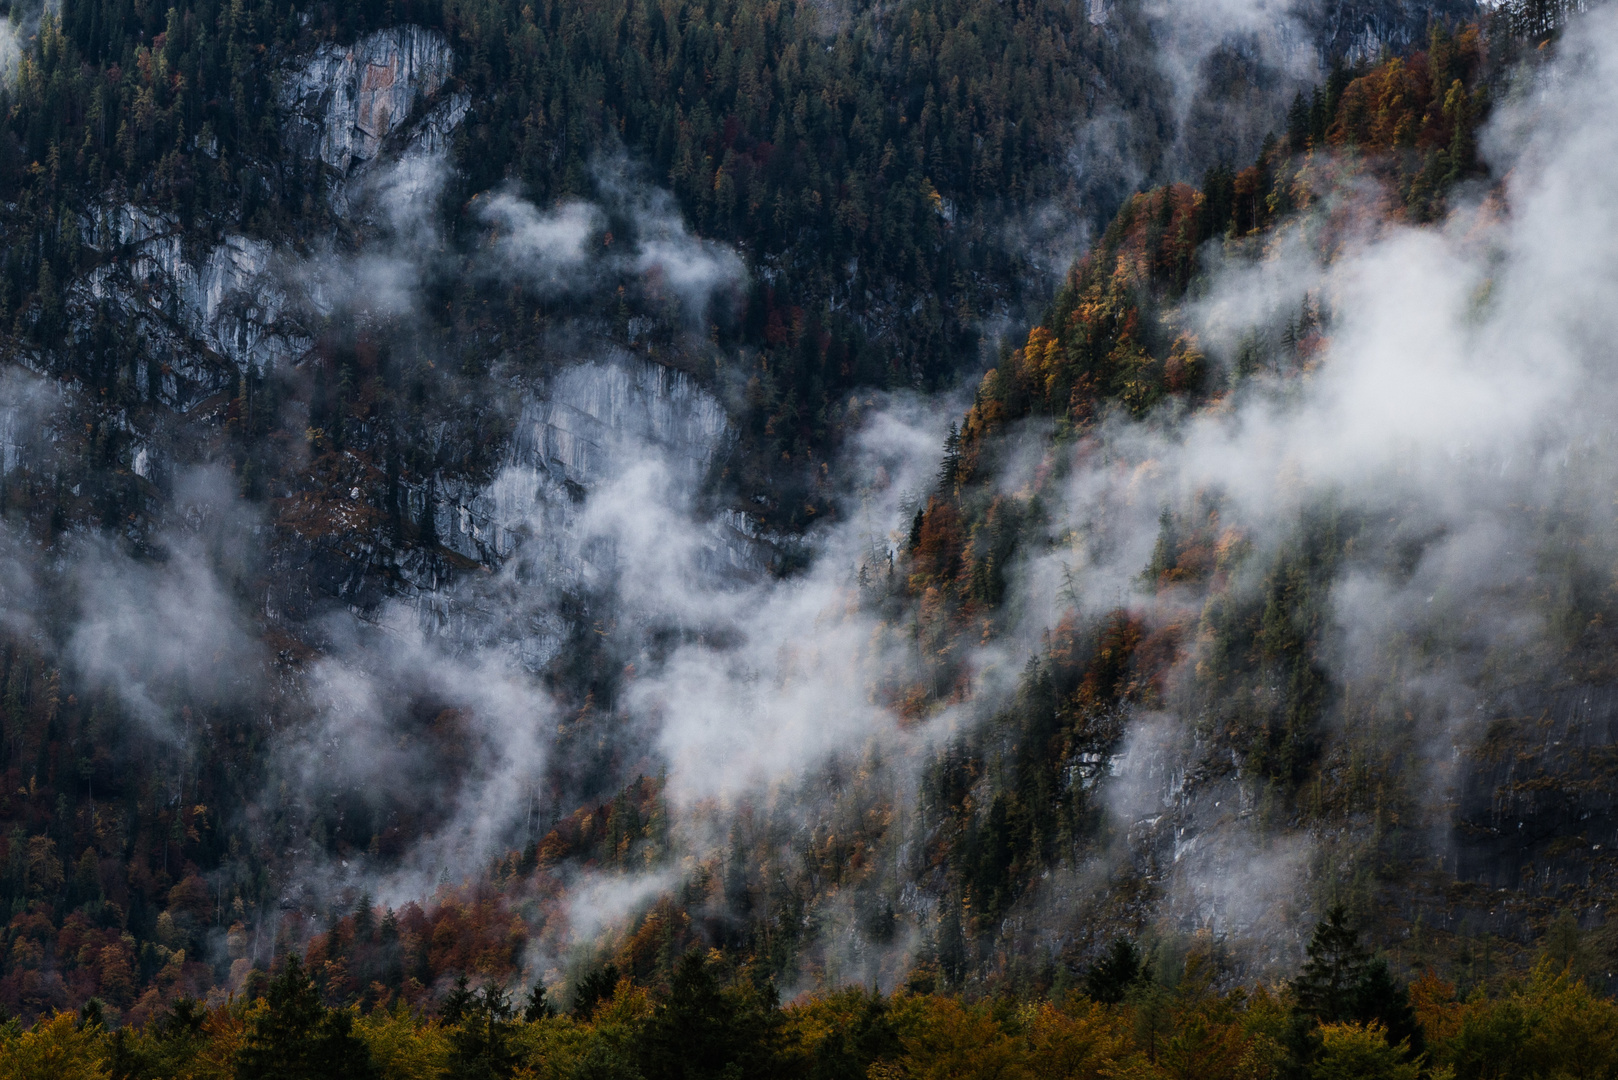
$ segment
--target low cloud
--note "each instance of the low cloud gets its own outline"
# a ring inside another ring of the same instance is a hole
[[[67,647],[77,667],[91,682],[115,693],[127,709],[158,737],[176,744],[187,744],[191,726],[181,715],[180,702],[195,698],[229,702],[245,701],[257,682],[258,648],[236,612],[238,603],[224,588],[203,553],[184,539],[172,544],[166,562],[155,564],[139,563],[97,544],[82,556],[74,581],[80,610]]]
[[[583,284],[579,277],[587,267],[592,239],[604,226],[604,217],[599,209],[590,204],[578,201],[565,202],[544,214],[530,203],[509,192],[501,192],[481,202],[478,213],[481,220],[495,229],[494,253],[507,269],[540,290],[563,289]]]
[[[541,295],[634,282],[654,304],[662,297],[674,301],[687,324],[701,327],[714,306],[745,283],[747,269],[739,254],[729,246],[695,236],[687,226],[672,194],[643,180],[622,152],[598,159],[592,169],[597,202],[567,201],[545,212],[509,190],[495,194],[477,211],[494,235],[485,270],[520,282]],[[613,236],[610,229],[627,227],[627,236]]]
[[[375,625],[331,623],[331,651],[312,665],[306,677],[306,697],[314,717],[282,741],[280,770],[298,781],[296,788],[311,807],[328,794],[351,789],[371,793],[383,821],[389,813],[406,813],[426,826],[403,857],[373,887],[377,895],[395,902],[428,894],[441,880],[459,881],[482,870],[487,858],[532,840],[520,830],[532,813],[532,801],[544,775],[555,718],[554,704],[538,683],[508,656],[490,649],[460,653],[426,636],[413,610],[396,603],[384,609]]]
[[[11,5],[4,19],[0,19],[0,84],[9,85],[15,81],[24,53],[32,48],[38,31],[39,21],[46,7],[44,0],[21,0]]]
[[[428,275],[447,258],[438,226],[438,204],[450,175],[450,166],[442,154],[414,154],[367,171],[357,180],[359,190],[348,197],[355,217],[368,232],[359,247],[345,249],[329,243],[304,257],[282,252],[282,272],[290,279],[308,314],[321,319],[340,312],[383,318],[407,318],[420,307],[422,286]]]
[[[1604,10],[1569,32],[1554,70],[1523,97],[1505,104],[1485,143],[1498,174],[1506,176],[1502,199],[1464,205],[1437,228],[1385,227],[1353,238],[1327,261],[1306,219],[1289,225],[1257,263],[1225,265],[1183,315],[1216,354],[1235,352],[1247,326],[1269,331],[1310,294],[1331,313],[1330,339],[1304,372],[1248,379],[1217,407],[1184,418],[1108,419],[1078,445],[1056,514],[1071,544],[1032,565],[1024,579],[1033,611],[1059,563],[1081,609],[1094,613],[1129,605],[1150,619],[1182,618],[1183,593],[1150,594],[1140,583],[1164,506],[1188,511],[1200,498],[1217,501],[1221,525],[1254,546],[1237,592],[1259,587],[1258,574],[1321,506],[1364,523],[1332,588],[1324,656],[1333,683],[1375,717],[1388,710],[1415,755],[1413,791],[1434,823],[1448,821],[1458,751],[1474,744],[1502,686],[1531,686],[1557,665],[1557,597],[1580,567],[1605,568],[1618,561],[1612,488],[1618,467],[1610,420],[1618,405],[1610,374],[1611,341],[1618,340],[1618,262],[1609,239],[1618,229],[1618,210],[1594,177],[1609,175],[1618,162],[1618,130],[1603,120],[1618,108],[1618,15]],[[1257,843],[1241,816],[1210,813],[1211,787],[1191,802],[1183,778],[1199,764],[1194,715],[1139,716],[1111,786],[1114,812],[1130,823],[1165,815],[1180,832],[1169,901],[1234,932],[1255,924],[1258,908],[1233,907],[1225,883],[1259,865],[1270,897],[1307,885],[1313,861],[1307,849],[1278,852]]]
[[[1177,128],[1170,158],[1182,178],[1198,175],[1203,168],[1219,163],[1243,165],[1256,154],[1266,134],[1284,129],[1285,111],[1294,94],[1315,84],[1320,78],[1320,57],[1295,0],[1143,0],[1142,7],[1153,29],[1158,66],[1173,94],[1173,112]]]

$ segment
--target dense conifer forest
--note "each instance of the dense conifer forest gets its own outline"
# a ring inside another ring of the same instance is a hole
[[[1174,35],[1152,4],[930,0],[866,7],[781,0],[368,0],[364,2],[67,0],[11,9],[0,101],[0,453],[0,1078],[607,1077],[1600,1077],[1618,1075],[1617,935],[1604,914],[1618,871],[1602,851],[1613,759],[1590,696],[1612,682],[1618,598],[1576,491],[1514,502],[1538,576],[1509,597],[1538,620],[1526,645],[1462,616],[1344,665],[1343,584],[1383,573],[1406,583],[1445,535],[1414,501],[1368,508],[1340,490],[1303,499],[1271,536],[1239,521],[1240,494],[1193,484],[1153,502],[1150,554],[1098,604],[1064,500],[1084,477],[1158,474],[1191,425],[1288,405],[1324,376],[1351,289],[1307,282],[1218,342],[1208,329],[1239,276],[1274,264],[1328,268],[1387,238],[1478,235],[1512,214],[1510,180],[1489,148],[1588,5],[1540,0],[1426,15],[1406,39],[1276,65],[1261,27],[1201,55],[1198,118],[1268,100],[1272,130],[1236,160],[1186,149],[1183,95],[1151,50]],[[614,487],[570,461],[550,516],[495,528],[536,409],[576,362],[655,372],[654,457],[677,458],[667,400],[709,400],[725,432],[696,463],[686,510],[725,523],[727,541],[683,567],[792,595],[826,565],[827,537],[870,511],[891,479],[855,476],[876,415],[931,414],[925,471],[836,580],[833,604],[797,624],[766,662],[701,689],[780,695],[816,675],[816,640],[850,626],[877,673],[855,690],[894,726],[755,789],[692,788],[677,747],[642,725],[645,687],[693,648],[740,648],[710,609],[647,606],[581,535],[574,578],[521,554],[592,522]],[[404,27],[419,35],[360,74],[385,90],[443,41],[445,71],[352,162],[298,142],[296,79]],[[1284,921],[1268,909],[1233,931],[1175,891],[1219,800],[1308,891]],[[1481,637],[1491,717],[1445,797],[1441,843],[1412,686],[1468,661]],[[521,740],[479,719],[512,679],[465,656],[520,655],[541,624],[558,644],[522,667],[547,750],[504,787],[488,779]],[[1179,717],[1176,804],[1123,815],[1115,788],[1161,716]],[[400,597],[437,646],[404,646],[365,706],[336,660],[406,639]],[[425,843],[468,815],[464,791],[500,801],[506,824],[417,874]],[[215,321],[201,330],[150,267],[166,258],[192,271]],[[230,251],[275,267],[285,299],[216,283]],[[419,248],[400,307],[365,258]],[[574,271],[490,271],[520,241]],[[1465,296],[1474,322],[1489,318],[1493,277]],[[318,276],[326,262],[367,284],[345,295]],[[1097,521],[1131,514],[1093,479]],[[543,579],[555,608],[524,607],[519,594]],[[349,739],[378,772],[350,780]],[[297,345],[265,362],[250,335]],[[368,707],[392,725],[363,743]]]

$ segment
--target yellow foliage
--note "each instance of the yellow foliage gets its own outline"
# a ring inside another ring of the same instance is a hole
[[[561,1080],[579,1074],[618,1075],[633,1067],[637,1052],[637,1040],[654,1009],[654,1002],[645,987],[635,987],[627,977],[620,980],[611,999],[598,1004],[589,1023],[578,1026],[567,1020],[551,1020],[525,1026],[519,1041],[528,1060],[520,1074],[521,1080]]]
[[[262,998],[249,1003],[237,999],[210,1011],[203,1025],[203,1031],[208,1037],[206,1045],[198,1056],[190,1073],[183,1080],[232,1080],[235,1074],[235,1060],[251,1023],[268,1008]]]
[[[1029,385],[1044,397],[1049,398],[1061,376],[1064,358],[1061,343],[1054,333],[1042,326],[1036,326],[1030,333],[1023,351],[1023,363]]]
[[[1585,984],[1550,962],[1541,962],[1527,983],[1494,1000],[1476,993],[1464,1004],[1443,1012],[1428,1031],[1433,1060],[1453,1067],[1460,1077],[1541,1077],[1547,1080],[1577,1080],[1611,1076],[1618,1071],[1618,1005],[1592,992]],[[1425,1025],[1432,1009],[1420,1014]]]
[[[953,997],[926,997],[907,1000],[901,1014],[896,1016],[904,1049],[903,1074],[915,1080],[1018,1080],[1032,1075],[1025,1065],[1023,1048],[997,1023],[989,1009],[982,1005],[965,1006]]]
[[[1540,963],[1527,987],[1518,994],[1528,1018],[1528,1038],[1523,1049],[1525,1058],[1551,1064],[1544,1075],[1572,1078],[1608,1077],[1618,1070],[1618,1005],[1593,993],[1586,984],[1547,962]]]
[[[655,1006],[647,989],[634,985],[627,976],[620,979],[610,1000],[599,1004],[592,1019],[595,1026],[610,1025],[632,1026],[649,1018]]]
[[[1443,981],[1429,969],[1412,982],[1409,988],[1410,1003],[1429,1043],[1452,1039],[1460,1030],[1465,1010],[1464,1006],[1454,1000],[1455,988],[1453,984]]]
[[[575,1074],[577,1064],[585,1054],[592,1035],[591,1029],[562,1016],[520,1025],[513,1040],[521,1065],[517,1074],[518,1080],[563,1080]]]
[[[1395,1047],[1388,1044],[1384,1028],[1379,1024],[1361,1025],[1353,1023],[1323,1025],[1321,1032],[1323,1050],[1309,1072],[1313,1080],[1418,1080],[1421,1070],[1419,1064],[1403,1060],[1408,1046],[1403,1041]]]
[[[443,1028],[435,1021],[417,1019],[400,1001],[390,1009],[377,1008],[353,1027],[355,1032],[367,1045],[384,1080],[436,1080],[443,1075],[448,1060],[449,1044]]]
[[[1118,1013],[1094,1002],[1082,999],[1069,1013],[1047,1004],[1041,1007],[1033,1019],[1028,1035],[1027,1068],[1033,1076],[1055,1080],[1099,1080],[1117,1075],[1120,1065],[1132,1063],[1136,1058],[1128,1028]]]
[[[75,1013],[65,1011],[38,1022],[28,1031],[0,1046],[0,1080],[105,1080],[109,1075],[106,1059],[105,1038],[99,1028],[80,1030]]]
[[[1243,1080],[1254,1075],[1253,1066],[1263,1061],[1252,1053],[1254,1039],[1237,1023],[1220,1021],[1195,1015],[1180,1023],[1159,1053],[1158,1064],[1162,1074],[1180,1080]],[[1269,1076],[1268,1071],[1258,1075]]]
[[[788,1006],[785,1011],[788,1044],[794,1053],[804,1059],[812,1059],[827,1041],[856,1026],[865,1010],[867,999],[864,991],[857,989],[839,991]]]

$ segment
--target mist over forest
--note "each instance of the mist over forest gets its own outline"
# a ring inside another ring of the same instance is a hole
[[[0,1077],[398,1078],[1447,1077],[1618,1077],[1618,538],[1618,191],[1618,8],[1589,0],[358,0],[0,0]]]

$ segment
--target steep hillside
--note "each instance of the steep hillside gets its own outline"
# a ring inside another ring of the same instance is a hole
[[[1116,173],[1076,184],[1063,162],[1076,110],[1117,110],[1151,131],[1157,74],[1136,19],[1097,28],[1071,9],[913,8],[896,34],[875,10],[855,17],[809,7],[181,5],[169,10],[90,2],[12,15],[21,42],[0,136],[8,374],[4,495],[8,551],[5,752],[7,902],[17,918],[4,1001],[27,1014],[97,993],[113,1008],[234,984],[310,934],[300,915],[350,908],[367,886],[427,904],[438,881],[483,874],[486,858],[537,840],[576,810],[662,768],[654,730],[625,714],[626,674],[702,629],[669,585],[718,594],[801,563],[804,525],[834,513],[827,463],[860,409],[853,389],[935,384],[974,362],[983,315],[1016,311],[1038,279],[1031,251],[999,240],[1030,204],[1116,189]],[[697,535],[638,535],[634,511],[649,499]],[[105,962],[40,933],[73,923],[104,939]],[[625,570],[674,553],[673,580],[638,589]]]
[[[1141,943],[1164,988],[1198,955],[1209,994],[1297,973],[1310,927],[1340,902],[1404,979],[1429,964],[1464,993],[1520,969],[1555,917],[1591,971],[1605,971],[1612,605],[1599,349],[1604,278],[1600,176],[1601,31],[1558,44],[1567,5],[1506,5],[1475,24],[1463,5],[1244,6],[1226,18],[1178,5],[911,2],[892,8],[814,4],[182,3],[171,8],[66,0],[56,12],[15,11],[0,144],[4,626],[0,649],[0,898],[8,907],[0,1004],[30,1019],[96,999],[108,1023],[146,1023],[177,997],[253,996],[300,954],[327,1004],[471,1010],[455,976],[614,1004],[631,1027],[663,1014],[642,989],[717,983],[681,959],[711,949],[738,1009],[781,1020],[757,993],[847,986],[1060,996]],[[514,1023],[487,992],[483,1020]]]

